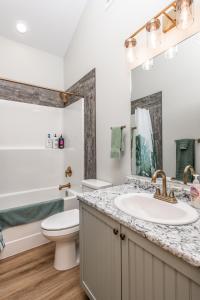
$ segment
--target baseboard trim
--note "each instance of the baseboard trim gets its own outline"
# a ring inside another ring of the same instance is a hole
[[[22,238],[8,242],[7,241],[6,246],[0,254],[0,260],[10,257],[23,252],[34,248],[40,246],[49,242],[42,234],[43,233],[39,232],[28,236],[26,236]]]

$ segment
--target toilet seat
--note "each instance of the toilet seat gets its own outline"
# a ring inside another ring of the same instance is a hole
[[[47,230],[42,228],[42,231],[45,236],[52,237],[58,237],[70,235],[74,233],[80,232],[79,231],[79,226],[74,226],[76,227],[67,228],[69,229],[57,230]]]
[[[72,210],[66,211],[53,215],[42,221],[41,226],[41,227],[45,233],[46,234],[50,236],[59,236],[68,234],[73,233],[79,230],[79,211],[78,209],[74,209]]]

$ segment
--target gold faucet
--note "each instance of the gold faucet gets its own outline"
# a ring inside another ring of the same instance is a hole
[[[65,188],[71,188],[71,183],[66,183],[68,184],[60,185],[59,186],[59,190],[61,190]]]
[[[164,171],[162,170],[156,170],[153,175],[152,178],[152,182],[155,183],[156,183],[157,178],[160,176],[162,177],[162,191],[161,193],[160,188],[156,188],[156,191],[154,195],[154,198],[160,200],[165,201],[171,203],[177,203],[177,200],[175,196],[173,191],[170,191],[169,196],[167,193],[167,184],[166,175]]]
[[[192,176],[193,174],[194,176],[195,172],[194,168],[190,165],[189,165],[185,167],[184,172],[183,180],[184,184],[186,184],[187,186],[188,180],[188,174],[189,170]]]

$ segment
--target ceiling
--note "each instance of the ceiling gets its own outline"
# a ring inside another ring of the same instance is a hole
[[[48,52],[63,57],[67,50],[77,26],[82,13],[86,4],[87,0],[0,0],[0,35],[12,40],[23,43],[32,47],[47,51]],[[25,34],[20,34],[16,29],[16,21],[23,21],[27,24],[28,30]]]

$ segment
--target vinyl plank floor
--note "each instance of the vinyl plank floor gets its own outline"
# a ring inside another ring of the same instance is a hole
[[[80,286],[80,274],[79,267],[77,267],[67,271],[56,271],[53,267],[53,263],[55,244],[50,243],[23,253],[11,258],[0,261],[0,300],[84,300],[88,299]]]

